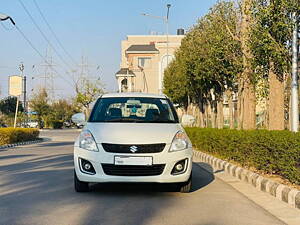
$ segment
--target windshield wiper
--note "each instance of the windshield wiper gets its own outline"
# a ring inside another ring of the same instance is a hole
[[[105,120],[102,122],[124,122],[141,123],[175,123],[175,121],[171,120],[158,120],[160,119],[154,120],[145,120],[129,118],[116,118],[114,119]]]
[[[175,121],[171,120],[158,120],[160,119],[156,120],[148,121],[150,123],[175,123]]]
[[[142,122],[142,120],[140,120],[129,118],[117,118],[115,119],[106,120],[103,122]]]

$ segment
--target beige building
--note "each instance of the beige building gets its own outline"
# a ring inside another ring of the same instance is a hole
[[[120,70],[116,73],[116,77],[118,84],[119,92],[141,92],[158,94],[163,92],[163,75],[168,63],[174,58],[175,51],[179,47],[184,36],[181,28],[177,33],[181,35],[169,35],[167,40],[167,35],[128,35],[127,40],[121,41],[121,61]]]

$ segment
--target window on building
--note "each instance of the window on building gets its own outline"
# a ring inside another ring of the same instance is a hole
[[[149,57],[139,57],[138,60],[138,66],[144,68],[150,68],[151,66],[151,58]]]
[[[126,92],[128,88],[127,82],[127,78],[124,78],[121,82],[121,90],[122,92]]]

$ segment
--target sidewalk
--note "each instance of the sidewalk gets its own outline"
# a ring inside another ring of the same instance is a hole
[[[266,192],[260,190],[261,185],[253,186],[252,182],[245,182],[245,176],[241,174],[241,168],[236,167],[235,171],[233,166],[229,166],[229,163],[206,154],[198,151],[194,151],[194,162],[204,162],[209,164],[210,166],[207,167],[203,166],[202,167],[231,186],[254,202],[287,224],[294,225],[300,225],[300,210],[291,205],[288,204],[280,199],[273,196]]]

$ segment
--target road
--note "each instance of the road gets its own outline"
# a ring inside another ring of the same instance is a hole
[[[163,224],[186,225],[266,225],[285,224],[228,184],[203,169],[201,163],[193,163],[193,189],[191,193],[185,194],[170,191],[166,186],[156,185],[151,186],[122,184],[94,185],[90,193],[76,193],[73,188],[73,174],[72,145],[75,138],[78,134],[78,130],[57,130],[53,131],[43,131],[42,135],[53,139],[39,144],[19,147],[12,149],[0,151],[0,224],[31,224],[73,224],[146,225],[159,225]]]

